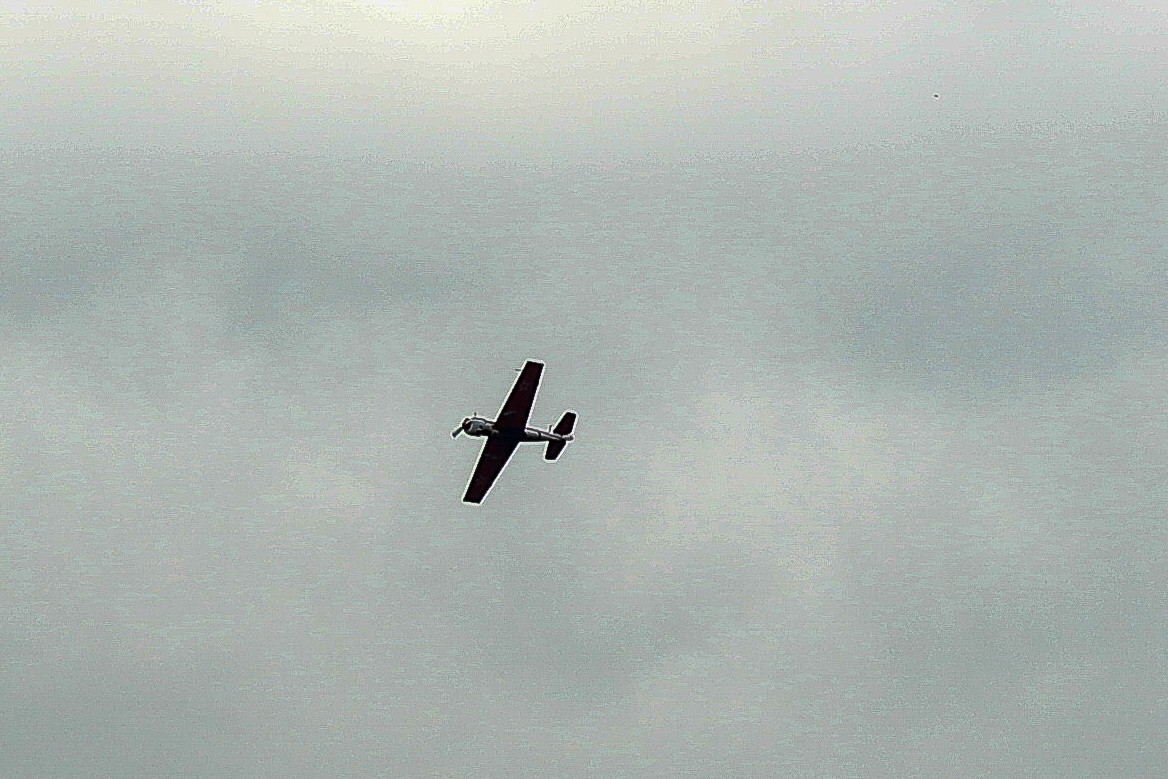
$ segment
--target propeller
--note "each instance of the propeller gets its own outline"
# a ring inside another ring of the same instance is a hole
[[[459,434],[465,431],[466,426],[471,418],[464,418],[464,419],[458,428],[455,429],[451,434],[452,438],[456,438]]]

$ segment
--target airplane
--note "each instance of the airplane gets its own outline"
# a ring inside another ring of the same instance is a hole
[[[520,443],[548,443],[544,457],[546,461],[555,461],[569,442],[574,439],[573,430],[577,417],[575,412],[567,410],[553,428],[545,430],[527,425],[544,366],[542,362],[527,360],[494,422],[476,414],[464,419],[459,427],[450,434],[453,438],[464,432],[471,437],[487,437],[463,499],[465,503],[480,504]]]

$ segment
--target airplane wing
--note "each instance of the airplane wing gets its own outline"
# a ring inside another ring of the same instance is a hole
[[[517,447],[519,441],[490,437],[482,449],[479,459],[462,501],[477,504],[481,503],[487,493]]]
[[[497,417],[494,425],[500,429],[521,430],[526,427],[534,401],[544,365],[543,363],[529,360],[525,364]]]

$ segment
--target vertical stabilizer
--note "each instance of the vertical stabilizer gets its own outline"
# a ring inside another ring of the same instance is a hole
[[[556,434],[565,435],[572,433],[577,416],[573,411],[566,411],[553,429]]]
[[[566,411],[552,431],[559,435],[567,436],[571,434],[573,430],[577,416],[574,412]],[[549,441],[545,455],[545,460],[550,461],[556,460],[566,446],[568,441],[563,440]]]

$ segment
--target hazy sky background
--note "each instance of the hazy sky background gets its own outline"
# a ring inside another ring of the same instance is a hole
[[[1168,341],[1168,98],[1168,13],[1134,3],[612,3],[402,2],[12,2],[0,2],[0,774],[7,776],[1162,776],[1168,761]],[[448,433],[468,412],[494,413],[526,357],[549,363],[532,420],[551,424],[569,406],[581,413],[577,440],[554,466],[524,447],[480,509],[459,503],[480,445]]]

